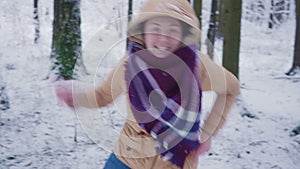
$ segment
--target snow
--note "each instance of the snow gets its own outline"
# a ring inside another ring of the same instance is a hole
[[[23,168],[101,168],[108,156],[116,139],[124,120],[125,114],[120,111],[125,109],[121,98],[109,107],[96,110],[79,109],[76,117],[72,111],[58,102],[53,91],[53,80],[43,80],[48,75],[50,64],[50,54],[53,7],[52,1],[39,1],[40,37],[38,44],[34,44],[33,1],[1,0],[0,5],[0,36],[2,40],[0,47],[0,60],[1,76],[6,86],[8,96],[10,100],[10,109],[0,112],[0,168],[8,168],[12,169]],[[298,169],[300,165],[300,136],[291,136],[291,130],[300,124],[299,108],[300,102],[300,77],[286,77],[284,73],[290,69],[292,62],[295,26],[293,14],[290,19],[277,29],[269,30],[257,24],[242,19],[242,25],[240,57],[240,72],[241,96],[230,112],[227,122],[217,137],[214,138],[210,152],[200,157],[199,168],[212,169],[251,169],[255,168],[260,169],[272,168],[277,169]],[[115,20],[128,11],[125,1],[90,0],[82,2],[82,31],[84,51],[84,61],[91,75],[85,77],[81,77],[80,81],[99,84],[122,56],[124,52],[124,42],[126,27],[125,19]],[[204,96],[205,111],[208,111],[214,97],[212,93],[207,92]],[[206,26],[210,7],[205,3],[203,15],[203,22]],[[217,46],[216,51],[217,56],[216,60],[220,60],[220,42],[216,42]],[[76,132],[77,143],[73,141]]]

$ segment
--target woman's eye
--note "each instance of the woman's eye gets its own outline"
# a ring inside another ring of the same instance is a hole
[[[160,28],[156,27],[154,27],[153,29],[152,27],[152,32],[155,33],[160,33]]]
[[[179,30],[175,29],[170,29],[169,33],[170,31],[170,34],[175,35],[179,33]]]

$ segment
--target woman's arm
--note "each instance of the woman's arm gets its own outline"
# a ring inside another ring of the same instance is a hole
[[[210,149],[211,141],[211,137],[217,134],[218,132],[224,124],[227,115],[239,92],[239,82],[235,76],[224,68],[220,66],[215,63],[207,56],[203,54],[199,53],[200,59],[200,80],[201,86],[203,91],[214,91],[217,95],[216,99],[207,118],[206,118],[200,134],[201,142],[201,146],[196,150],[191,152],[188,156],[186,160],[184,165],[184,169],[193,169],[197,168],[199,156],[200,155],[206,152]]]
[[[113,100],[121,94],[122,90],[122,79],[124,79],[124,76],[122,76],[124,73],[124,66],[122,61],[120,64],[111,71],[109,75],[104,82],[94,88],[89,87],[91,88],[80,89],[78,86],[78,90],[74,92],[74,98],[75,106],[78,106],[90,108],[97,108],[105,106],[112,102]]]
[[[217,97],[213,105],[209,114],[204,123],[201,134],[201,142],[205,142],[207,140],[212,136],[216,135],[222,126],[223,126],[228,113],[236,98],[239,93],[240,85],[239,87],[239,82],[235,76],[223,67],[218,65],[211,60],[208,56],[201,54],[200,57],[201,58],[200,75],[201,86],[203,90],[210,90],[214,91],[217,95]]]
[[[104,82],[100,85],[95,87],[90,85],[90,86],[85,85],[76,81],[60,81],[56,82],[56,94],[59,99],[67,104],[68,106],[73,108],[76,107],[97,108],[105,106],[113,101],[117,97],[121,94],[122,90],[122,79],[124,79],[124,60],[122,60],[119,65],[114,68]]]

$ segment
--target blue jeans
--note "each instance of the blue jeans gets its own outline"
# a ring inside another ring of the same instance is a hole
[[[106,162],[106,163],[103,169],[131,169],[128,166],[118,159],[114,153],[110,153],[112,154],[110,156]]]

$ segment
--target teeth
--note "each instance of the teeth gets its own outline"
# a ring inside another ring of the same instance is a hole
[[[170,48],[166,47],[156,47],[160,50],[168,50]]]

